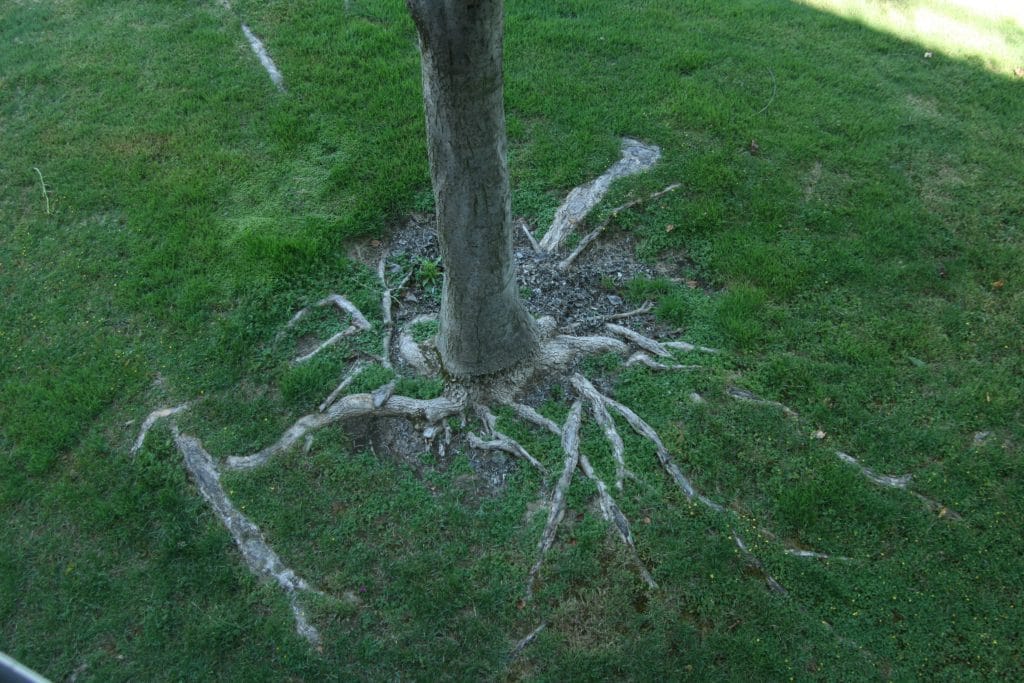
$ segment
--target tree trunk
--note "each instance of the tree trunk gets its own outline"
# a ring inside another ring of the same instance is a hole
[[[406,0],[419,34],[430,169],[436,203],[438,236],[444,270],[438,346],[446,371],[455,376],[478,376],[502,371],[530,358],[539,347],[534,322],[519,298],[512,247],[512,230],[503,97],[502,49],[503,35],[503,0]]]

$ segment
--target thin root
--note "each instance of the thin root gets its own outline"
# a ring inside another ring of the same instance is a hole
[[[628,367],[638,364],[643,365],[650,369],[660,371],[690,371],[702,369],[703,366],[697,365],[666,364],[657,362],[647,354],[643,352],[636,352],[629,357],[625,364]]]
[[[332,304],[350,316],[351,322],[349,327],[323,342],[310,352],[294,359],[293,363],[300,364],[308,361],[327,348],[336,344],[344,338],[356,333],[369,330],[372,326],[358,308],[347,299],[337,294],[331,294],[315,304],[316,307]],[[308,313],[308,307],[297,312],[290,320],[286,327],[292,327]]]
[[[191,407],[191,403],[185,403],[174,407],[155,410],[146,418],[141,427],[140,432],[130,451],[131,456],[137,455],[141,449],[148,433],[158,420],[175,415],[184,411]]]
[[[470,431],[468,437],[471,447],[480,450],[499,451],[507,453],[526,461],[539,471],[542,475],[547,476],[547,468],[526,451],[523,446],[514,440],[498,432],[492,432],[493,440],[485,441]]]
[[[644,350],[664,358],[672,358],[672,354],[659,342],[628,328],[612,323],[608,323],[604,326],[609,332],[630,342]]]
[[[726,389],[727,395],[736,400],[769,406],[779,409],[789,418],[799,418],[798,413],[781,403],[761,398],[749,390],[731,386]]]
[[[517,642],[510,652],[509,657],[510,660],[514,659],[520,655],[524,649],[532,643],[536,638],[547,626],[546,622],[543,622],[528,634]]]
[[[353,364],[340,383],[323,402],[319,405],[318,410],[323,413],[358,376],[368,365],[363,361],[359,360]]]
[[[634,538],[628,520],[610,493],[604,481],[597,476],[588,458],[584,455],[579,456],[579,465],[585,475],[593,481],[598,489],[600,505],[603,517],[614,526],[620,538],[630,551],[632,557],[646,585],[651,589],[657,589],[657,584],[642,562],[637,551]]]

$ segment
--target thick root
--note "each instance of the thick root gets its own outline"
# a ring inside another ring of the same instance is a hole
[[[263,465],[276,455],[288,449],[308,433],[339,421],[362,417],[404,417],[411,420],[435,423],[447,417],[460,413],[464,408],[464,403],[444,397],[425,400],[393,395],[389,392],[395,387],[390,383],[373,393],[353,394],[342,397],[329,406],[325,412],[312,413],[300,418],[273,444],[250,456],[232,456],[227,459],[227,467],[231,469],[252,469]]]
[[[661,153],[659,147],[646,145],[636,140],[624,138],[622,148],[622,157],[599,177],[570,191],[563,203],[556,211],[553,222],[539,243],[540,248],[547,253],[555,253],[568,236],[603,198],[614,180],[648,170],[660,159]]]
[[[259,577],[274,582],[289,596],[291,608],[296,619],[296,631],[314,646],[320,644],[320,636],[317,630],[309,621],[299,601],[299,594],[305,592],[318,592],[292,570],[285,565],[267,543],[260,529],[232,504],[220,483],[220,474],[211,456],[207,453],[198,439],[181,433],[175,425],[172,430],[176,444],[183,457],[185,464],[203,497],[231,535],[251,571]]]

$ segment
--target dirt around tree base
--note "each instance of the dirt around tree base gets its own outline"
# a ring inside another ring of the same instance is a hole
[[[678,278],[690,264],[684,259],[645,263],[635,256],[636,239],[628,233],[609,233],[582,253],[569,269],[559,270],[559,256],[536,252],[522,229],[515,231],[514,253],[522,297],[535,318],[554,317],[561,331],[574,334],[599,333],[608,320],[627,315],[629,327],[655,339],[677,335],[681,332],[658,320],[648,304],[645,312],[636,313],[644,302],[628,302],[624,292],[633,279]],[[459,478],[465,502],[472,503],[500,495],[519,463],[505,453],[474,448],[458,433],[444,449],[427,439],[405,419],[388,417],[348,421],[343,426],[356,450],[369,450],[377,456],[407,467],[421,480],[428,471],[446,472],[457,452],[467,456],[474,475]],[[414,214],[394,228],[388,239],[364,241],[350,248],[350,256],[374,268],[381,258],[386,258],[386,277],[396,281],[406,281],[394,300],[394,321],[398,327],[420,318],[438,314],[442,270],[433,214]],[[535,408],[556,394],[564,396],[573,392],[567,376],[561,373],[532,381],[521,396],[524,403]],[[602,392],[612,388],[597,380]],[[516,219],[517,226],[525,223],[525,219]]]
[[[536,252],[521,229],[515,232],[514,252],[521,293],[528,308],[535,317],[552,316],[561,328],[577,334],[588,334],[600,330],[609,317],[635,310],[639,304],[626,301],[625,290],[633,279],[679,278],[692,264],[684,258],[666,258],[650,264],[635,257],[637,243],[633,235],[622,232],[610,232],[590,247],[566,271],[558,270],[558,255]],[[403,271],[413,270],[412,277],[396,299],[395,322],[402,323],[423,315],[436,314],[439,305],[441,268],[433,214],[413,214],[403,223],[396,226],[387,240],[365,240],[350,248],[349,256],[374,268],[383,254],[388,254],[390,276],[398,280]],[[629,317],[629,326],[655,338],[681,332],[657,320],[651,312]],[[437,264],[437,279],[432,282],[422,273],[424,263]],[[525,224],[525,219],[516,219],[517,225]]]

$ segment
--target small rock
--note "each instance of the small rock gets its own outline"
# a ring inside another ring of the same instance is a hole
[[[973,436],[973,445],[978,446],[983,445],[992,435],[992,431],[978,431]]]
[[[608,300],[611,304],[615,306],[619,306],[623,304],[623,299],[616,295],[608,295]]]

